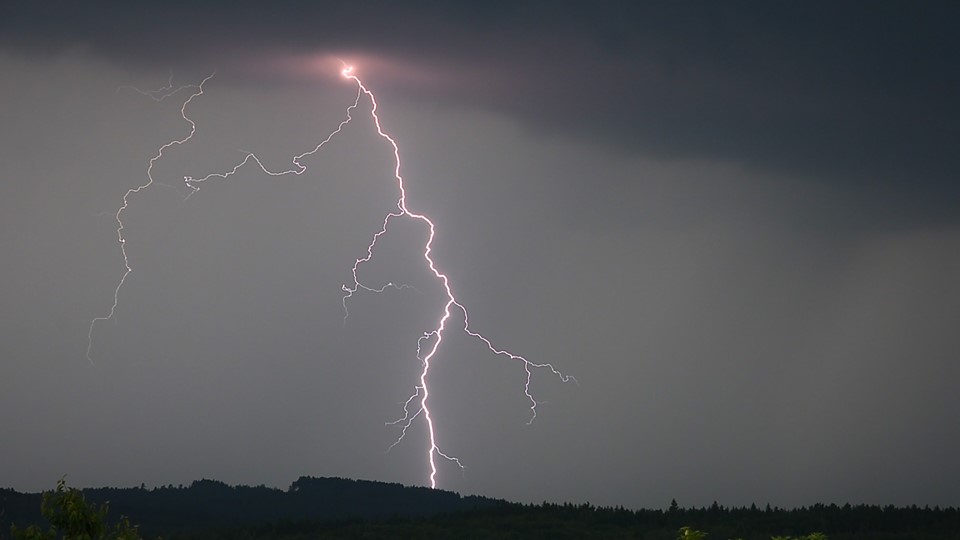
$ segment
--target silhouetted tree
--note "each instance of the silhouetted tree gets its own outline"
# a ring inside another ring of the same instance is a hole
[[[45,532],[41,527],[34,525],[21,529],[11,525],[11,534],[15,540],[142,540],[135,526],[131,526],[128,520],[124,517],[112,528],[108,527],[106,520],[108,504],[98,506],[88,503],[80,490],[66,487],[65,479],[61,478],[57,483],[56,491],[42,494],[41,513],[49,522],[49,527]]]

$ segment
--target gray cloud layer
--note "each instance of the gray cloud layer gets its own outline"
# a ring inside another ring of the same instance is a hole
[[[487,3],[413,2],[399,8],[387,2],[288,2],[160,3],[149,7],[118,4],[112,9],[65,2],[13,2],[4,6],[0,32],[6,45],[41,52],[79,45],[118,61],[161,65],[216,64],[260,54],[281,56],[331,50],[376,55],[462,83],[453,91],[446,85],[409,84],[406,93],[428,101],[449,100],[509,113],[541,133],[564,134],[636,154],[728,160],[771,170],[813,176],[833,182],[851,182],[890,198],[914,198],[890,208],[915,220],[952,220],[952,210],[960,201],[957,185],[960,111],[956,96],[960,90],[960,38],[954,30],[960,11],[955,2],[925,3],[922,7],[896,2],[876,2],[868,7],[850,4],[658,3],[613,2],[558,8],[553,2]]]

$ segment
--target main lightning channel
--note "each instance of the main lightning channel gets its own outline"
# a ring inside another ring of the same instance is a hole
[[[530,390],[533,369],[547,369],[566,383],[575,378],[562,373],[549,363],[534,363],[519,355],[495,347],[489,339],[470,328],[467,308],[455,298],[448,276],[439,270],[431,254],[436,232],[435,223],[425,215],[411,211],[407,205],[406,191],[401,170],[401,159],[398,144],[382,127],[377,111],[378,105],[374,95],[353,72],[353,67],[345,66],[341,72],[343,76],[356,82],[360,91],[367,95],[371,102],[371,115],[379,135],[392,146],[395,160],[394,174],[400,193],[397,205],[399,211],[386,214],[381,230],[375,234],[367,249],[367,256],[357,260],[353,268],[354,286],[345,288],[344,306],[349,297],[361,288],[368,289],[359,282],[357,275],[359,267],[370,260],[377,240],[386,232],[390,219],[404,216],[420,221],[427,225],[429,232],[424,248],[423,255],[428,267],[435,277],[441,281],[446,294],[446,299],[441,316],[435,329],[422,335],[418,341],[417,356],[422,362],[422,370],[414,393],[404,404],[404,417],[389,424],[402,424],[401,434],[393,446],[403,440],[412,422],[422,413],[427,425],[429,436],[428,460],[430,469],[429,481],[432,488],[436,487],[437,466],[435,457],[439,456],[464,468],[458,458],[446,454],[439,449],[434,423],[428,404],[429,388],[427,381],[431,364],[442,342],[447,325],[454,307],[463,313],[465,333],[482,341],[491,352],[522,363],[526,374],[524,386],[524,393],[530,403],[531,416],[527,424],[532,423],[537,415],[537,402]],[[419,408],[411,413],[409,405],[419,396]],[[429,341],[426,354],[421,357],[424,341]]]

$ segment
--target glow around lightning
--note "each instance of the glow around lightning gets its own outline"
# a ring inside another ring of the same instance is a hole
[[[429,485],[435,488],[437,484],[437,457],[446,459],[463,468],[459,459],[442,451],[438,442],[437,427],[431,414],[429,377],[432,364],[436,359],[454,310],[463,314],[463,331],[482,342],[493,354],[519,363],[525,372],[523,391],[530,405],[529,424],[536,420],[538,403],[530,388],[534,369],[545,369],[564,382],[575,381],[573,377],[563,374],[549,363],[534,363],[519,355],[496,347],[488,338],[472,329],[467,309],[456,297],[448,275],[439,269],[433,256],[433,243],[436,233],[435,223],[427,216],[410,209],[403,177],[401,173],[401,159],[399,147],[395,139],[384,130],[377,112],[378,104],[374,95],[354,73],[353,67],[344,64],[340,74],[357,85],[356,100],[346,108],[346,116],[332,132],[311,150],[295,156],[292,160],[294,168],[281,171],[269,171],[255,154],[249,153],[230,170],[201,177],[185,177],[185,183],[191,190],[188,196],[196,193],[204,182],[213,179],[227,179],[252,161],[269,176],[301,175],[307,170],[300,160],[318,152],[353,120],[353,114],[365,95],[370,101],[370,115],[379,136],[391,146],[394,157],[394,176],[399,192],[395,211],[388,212],[384,217],[382,227],[372,237],[364,256],[356,260],[352,268],[353,282],[342,286],[344,322],[349,318],[348,301],[361,291],[380,293],[389,288],[398,289],[411,288],[407,285],[390,283],[377,287],[362,283],[358,275],[360,267],[372,260],[377,243],[386,233],[391,222],[396,219],[407,218],[422,222],[428,228],[428,236],[421,253],[428,269],[443,286],[446,298],[434,328],[422,334],[417,341],[416,354],[422,366],[414,392],[403,404],[403,417],[386,424],[400,426],[400,434],[390,449],[404,440],[409,429],[417,419],[422,417],[427,429],[428,439],[427,459],[429,467]],[[87,356],[89,360],[94,326],[98,321],[114,318],[119,292],[132,269],[125,248],[122,215],[129,205],[129,197],[154,183],[152,172],[154,164],[170,146],[185,144],[193,135],[197,126],[186,116],[186,108],[195,97],[203,94],[203,85],[210,77],[194,87],[194,91],[181,107],[181,115],[190,125],[189,135],[163,145],[149,163],[146,183],[128,191],[123,198],[123,204],[115,216],[118,223],[118,234],[126,270],[115,291],[114,302],[108,315],[91,321]],[[154,91],[137,91],[155,100],[160,100],[176,93],[170,82],[167,87]]]

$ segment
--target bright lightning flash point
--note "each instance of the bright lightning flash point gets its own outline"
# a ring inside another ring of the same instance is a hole
[[[399,147],[394,138],[384,131],[377,113],[378,104],[374,95],[354,73],[354,68],[342,62],[341,76],[357,84],[356,100],[346,109],[346,118],[321,142],[311,150],[296,156],[292,159],[295,168],[276,172],[268,170],[254,153],[249,153],[229,171],[197,178],[188,176],[184,179],[192,194],[199,190],[202,183],[213,178],[226,179],[237,173],[240,168],[252,161],[265,173],[271,176],[300,175],[307,170],[300,160],[306,156],[315,154],[353,120],[352,114],[365,95],[370,101],[370,115],[379,136],[391,146],[394,157],[393,173],[399,193],[395,210],[387,213],[379,230],[374,233],[363,257],[356,259],[352,269],[353,283],[342,285],[343,295],[344,323],[349,315],[347,310],[348,300],[361,291],[380,293],[389,288],[404,289],[410,286],[391,283],[378,287],[362,283],[357,275],[360,267],[371,260],[378,242],[386,232],[392,220],[406,218],[421,222],[427,227],[428,235],[421,254],[430,272],[442,285],[447,297],[434,328],[423,333],[417,340],[416,355],[422,366],[414,392],[403,404],[403,416],[387,425],[400,425],[400,434],[390,449],[404,440],[408,430],[416,419],[422,417],[427,427],[429,446],[426,455],[430,471],[429,484],[434,489],[437,485],[437,457],[443,458],[464,469],[459,459],[443,452],[439,447],[437,432],[431,412],[429,382],[430,368],[437,355],[454,310],[463,313],[463,332],[481,341],[491,353],[519,363],[525,372],[523,392],[529,403],[530,416],[528,424],[536,420],[538,402],[531,392],[530,387],[534,369],[546,369],[563,382],[576,381],[572,376],[565,375],[548,363],[534,363],[519,355],[496,347],[488,338],[472,329],[466,307],[456,298],[449,277],[439,269],[432,255],[436,228],[435,223],[424,214],[413,211],[408,206],[406,189],[401,171],[401,160]],[[183,104],[181,115],[192,126],[187,137],[169,142],[150,160],[147,172],[148,183],[128,191],[116,216],[119,225],[118,234],[127,269],[117,288],[110,314],[93,320],[90,327],[91,343],[93,328],[97,321],[112,318],[117,305],[117,296],[126,278],[132,270],[125,251],[121,215],[128,205],[128,197],[153,184],[152,170],[154,162],[163,156],[163,151],[171,146],[183,144],[191,138],[196,126],[185,114],[185,109],[193,98],[202,94],[206,78]],[[162,91],[140,92],[154,99],[159,95],[167,98],[170,87]]]

